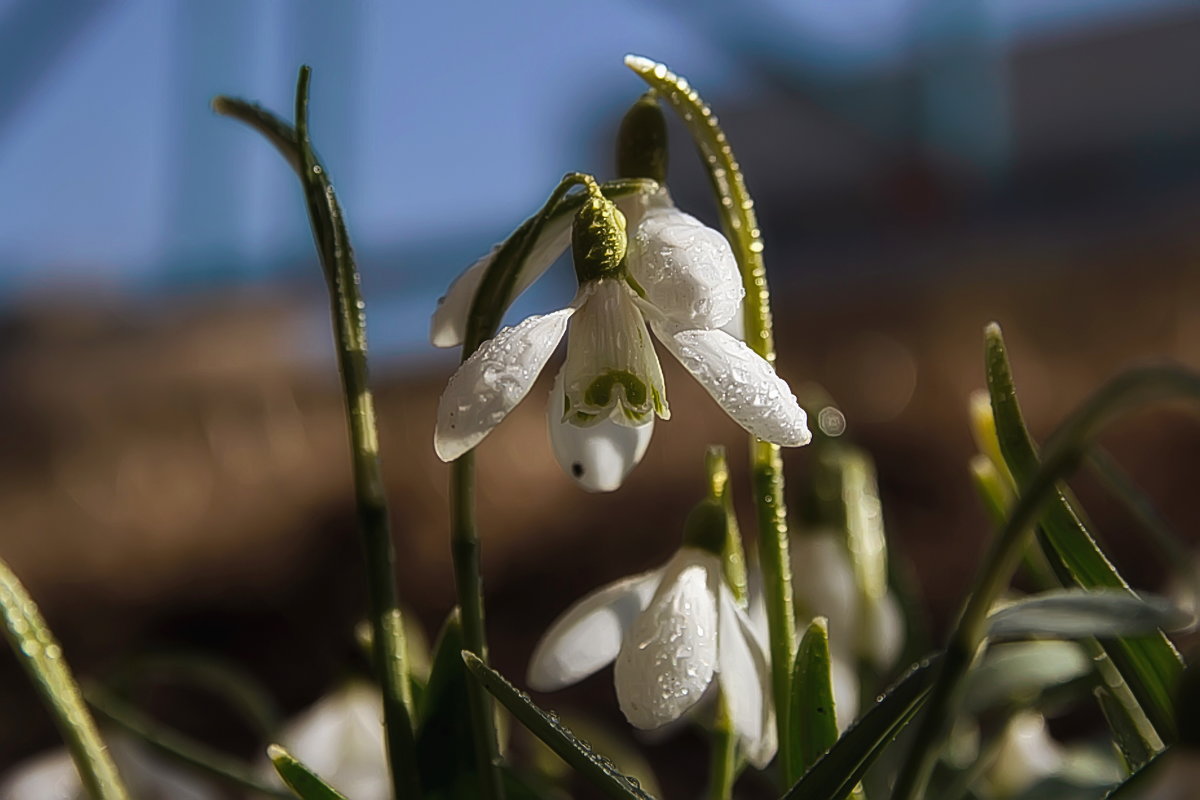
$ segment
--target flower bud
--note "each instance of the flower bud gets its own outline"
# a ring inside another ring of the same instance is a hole
[[[668,149],[665,117],[659,104],[653,94],[647,94],[639,98],[623,117],[618,134],[616,151],[617,175],[623,178],[650,178],[661,184],[665,183],[668,163]]]

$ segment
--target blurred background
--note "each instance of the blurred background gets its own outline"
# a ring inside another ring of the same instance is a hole
[[[1200,9],[1185,0],[886,0],[612,3],[415,4],[150,0],[0,0],[0,272],[0,554],[28,584],[82,675],[104,680],[136,654],[202,652],[229,660],[265,682],[286,712],[306,705],[357,665],[351,627],[366,605],[324,289],[295,176],[260,136],[209,110],[221,92],[255,100],[289,118],[298,65],[313,65],[312,135],[336,182],[363,274],[402,597],[431,638],[453,601],[445,509],[447,472],[430,448],[436,399],[458,356],[426,345],[429,312],[453,276],[538,207],[565,171],[610,175],[615,126],[644,85],[620,63],[629,51],[664,61],[698,87],[720,116],[756,198],[773,285],[781,372],[796,386],[813,380],[832,394],[849,419],[849,434],[877,459],[890,539],[938,630],[962,595],[990,528],[968,482],[967,395],[983,384],[981,327],[1002,322],[1030,426],[1041,437],[1105,378],[1134,362],[1164,358],[1200,368]],[[692,381],[664,361],[675,418],[660,426],[645,461],[615,497],[584,495],[559,473],[545,440],[541,387],[480,450],[480,503],[493,656],[501,671],[519,678],[539,631],[570,602],[600,584],[663,562],[677,545],[682,519],[703,488],[702,443],[725,443],[741,471],[745,439]],[[1170,408],[1114,430],[1107,442],[1185,536],[1195,537],[1194,473],[1200,438],[1193,418]],[[0,770],[57,740],[12,658],[0,664]],[[1077,488],[1129,577],[1155,587],[1166,574],[1138,543],[1136,527],[1084,477]],[[143,702],[174,724],[248,754],[255,743],[192,695],[150,688]],[[686,134],[676,127],[670,183],[678,205],[712,222],[716,212]],[[607,674],[545,701],[561,709],[593,707],[602,723],[621,730]],[[514,316],[561,304],[574,288],[566,268],[554,270],[516,305]],[[699,792],[696,770],[664,758],[670,780]],[[789,454],[789,480],[804,484],[804,452]]]

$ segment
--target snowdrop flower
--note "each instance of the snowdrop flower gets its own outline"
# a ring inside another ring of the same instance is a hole
[[[617,581],[583,598],[554,622],[537,646],[530,664],[527,683],[537,691],[552,691],[576,683],[615,660],[614,681],[620,707],[630,724],[642,729],[658,728],[679,718],[694,707],[714,681],[723,693],[732,722],[747,759],[758,768],[766,765],[777,750],[768,656],[744,611],[738,605],[724,578],[720,557],[707,548],[686,545],[662,568]]]
[[[669,418],[662,372],[646,326],[742,427],[759,438],[788,447],[810,441],[805,415],[784,380],[743,342],[719,329],[734,320],[744,293],[733,255],[722,235],[674,208],[665,190],[624,204],[635,222],[627,238],[625,215],[593,185],[573,225],[571,241],[580,290],[567,308],[529,318],[482,344],[452,377],[439,403],[435,450],[444,461],[454,460],[478,444],[525,396],[571,325],[566,360],[551,396],[549,422],[551,442],[560,463],[586,490],[615,490],[644,453],[655,416]],[[466,313],[488,263],[488,257],[454,283],[434,318],[434,343],[461,343]],[[528,261],[516,286],[526,286],[558,256],[553,248],[567,246],[553,230],[533,247],[539,258]]]
[[[356,800],[384,800],[391,797],[392,788],[388,773],[381,715],[381,701],[378,691],[365,683],[355,682],[347,685],[322,699],[286,725],[280,736],[280,742],[299,760],[314,770],[331,785]],[[274,769],[268,764],[263,764],[262,771],[278,783]]]
[[[206,781],[195,777],[193,772],[176,767],[142,745],[123,735],[106,733],[110,753],[132,796],[146,800],[216,800],[223,795]],[[85,800],[91,796],[84,788],[71,756],[64,747],[35,756],[18,765],[0,781],[0,798],[7,800]]]
[[[790,554],[796,602],[805,615],[826,617],[829,621],[831,651],[836,659],[852,665],[861,656],[879,668],[888,668],[899,655],[904,635],[902,615],[894,594],[889,591],[878,597],[865,597],[859,588],[847,548],[841,536],[832,531],[816,531],[793,536],[790,542]]]
[[[1062,770],[1064,759],[1062,748],[1047,732],[1045,721],[1041,714],[1030,711],[1023,711],[1014,715],[1008,722],[1002,735],[1002,740],[995,760],[988,769],[986,777],[993,796],[999,798],[1016,797],[1042,779],[1055,775]]]

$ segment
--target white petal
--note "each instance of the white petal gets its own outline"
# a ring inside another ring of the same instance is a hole
[[[688,327],[718,328],[728,323],[736,313],[745,293],[735,258],[727,241],[722,234],[672,206],[648,208],[630,235],[627,258],[630,273],[645,292],[645,298],[675,322]]]
[[[774,757],[777,747],[769,662],[765,650],[755,634],[750,619],[737,605],[730,591],[721,579],[718,654],[719,679],[734,729],[738,736],[748,761],[757,768],[763,768]]]
[[[538,643],[530,662],[527,679],[529,686],[538,691],[553,691],[580,681],[616,659],[624,636],[636,617],[649,603],[662,578],[662,570],[655,570],[617,581],[588,595],[571,607],[553,623]]]
[[[635,619],[622,644],[615,666],[614,679],[620,707],[630,724],[643,729],[655,728],[677,719],[699,701],[713,677],[717,659],[717,603],[709,588],[708,575],[716,559],[685,547],[664,569],[663,580],[648,607]]]
[[[496,337],[484,343],[454,373],[440,399],[435,437],[435,451],[444,462],[454,460],[475,446],[523,399],[565,333],[573,308],[566,308],[549,314],[530,317],[516,326],[501,330]]]
[[[367,799],[390,797],[390,787],[382,723],[382,701],[377,690],[365,683],[352,683],[326,696],[287,724],[281,735],[281,741],[290,752],[349,797]]]
[[[471,304],[487,269],[499,248],[497,244],[485,255],[472,264],[452,282],[445,295],[438,300],[438,304],[431,318],[430,339],[432,345],[441,348],[455,347],[461,345],[465,336],[465,330]]]
[[[859,705],[859,679],[851,662],[834,654],[831,658],[831,681],[834,699],[836,723],[839,731],[844,731],[856,718]]]
[[[801,446],[812,440],[805,415],[786,382],[778,376],[772,366],[741,342],[723,331],[702,329],[674,331],[656,324],[655,330],[660,339],[735,422],[757,438],[783,446]]]
[[[829,640],[831,649],[838,654],[849,656],[857,652],[861,636],[859,591],[846,547],[839,535],[825,529],[793,535],[790,540],[790,557],[798,618],[826,617],[829,623]]]
[[[460,346],[463,341],[471,304],[487,268],[493,260],[501,245],[495,245],[489,252],[461,273],[449,287],[445,296],[440,299],[431,320],[430,340],[434,346],[442,348]],[[570,241],[572,214],[563,214],[550,220],[542,229],[541,234],[535,242],[513,286],[512,301],[519,296],[549,268],[566,249]]]
[[[869,608],[864,620],[864,637],[866,644],[864,655],[881,669],[889,667],[898,659],[904,640],[904,619],[895,594],[889,591]]]
[[[551,392],[547,415],[549,436],[554,454],[563,470],[585,490],[593,492],[609,492],[619,488],[627,475],[642,459],[652,436],[654,420],[652,415],[644,425],[634,427],[620,424],[607,417],[585,428],[563,420],[562,415],[565,403],[561,370]]]

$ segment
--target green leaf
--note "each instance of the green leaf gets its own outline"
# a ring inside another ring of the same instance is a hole
[[[784,796],[782,800],[842,800],[852,792],[870,766],[886,747],[914,717],[923,705],[938,670],[938,656],[917,664],[879,699],[804,775]]]
[[[1106,687],[1095,687],[1094,695],[1113,735],[1114,742],[1129,771],[1135,771],[1150,761],[1155,754],[1145,740],[1135,721],[1130,719],[1127,710]]]
[[[267,749],[267,754],[284,783],[302,800],[348,800],[345,796],[330,786],[314,772],[294,757],[280,745],[272,744]]]
[[[82,697],[77,684],[64,659],[61,648],[46,624],[35,602],[5,562],[0,559],[0,608],[4,616],[4,633],[18,660],[40,693],[66,743],[86,791],[96,800],[127,800],[128,794]],[[20,723],[9,719],[9,725]]]
[[[1155,755],[1151,760],[1136,771],[1120,784],[1109,791],[1103,800],[1147,800],[1153,797],[1148,791],[1153,787],[1155,779],[1163,773],[1168,768],[1168,763],[1171,759],[1181,757],[1183,753],[1177,753],[1172,757],[1170,748]]]
[[[468,677],[460,654],[465,646],[460,610],[455,608],[446,619],[435,646],[429,681],[422,696],[418,716],[416,747],[422,787],[427,793],[454,796],[476,786],[478,766],[468,695]]]
[[[1125,680],[1141,708],[1165,741],[1174,738],[1175,725],[1170,693],[1182,670],[1182,660],[1172,644],[1160,631],[1147,636],[1102,641],[1101,645]],[[1044,540],[1050,544],[1045,554],[1059,573],[1067,573],[1083,589],[1118,589],[1133,594],[1128,585],[1103,553],[1064,494],[1060,490],[1045,507],[1039,523]],[[1000,446],[1007,466],[1020,487],[1032,480],[1040,465],[1037,448],[1025,426],[1001,332],[998,326],[992,325],[985,330],[987,379]]]
[[[1041,636],[1070,639],[1089,637],[1113,637],[1148,633],[1159,629],[1174,630],[1188,626],[1191,616],[1163,597],[1150,594],[1132,595],[1125,591],[1064,589],[1047,591],[1017,601],[988,615],[988,636],[992,638],[1020,638]]]
[[[791,699],[787,723],[791,732],[789,752],[785,753],[785,781],[790,784],[796,780],[832,746],[838,737],[831,673],[831,659],[828,641],[828,620],[822,616],[812,621],[800,642],[793,668]]]
[[[227,784],[265,796],[287,798],[293,796],[281,788],[263,782],[252,768],[239,759],[219,751],[176,730],[159,723],[116,697],[99,691],[89,690],[88,700],[100,715],[155,750],[169,758],[203,772]]]
[[[463,650],[461,656],[471,675],[524,725],[581,775],[606,796],[620,800],[653,800],[635,781],[620,773],[610,761],[592,750],[588,744],[579,739],[559,721],[556,715],[543,711],[525,694],[517,689],[499,673],[489,667],[471,652]]]

